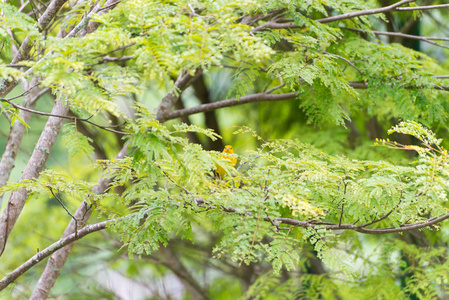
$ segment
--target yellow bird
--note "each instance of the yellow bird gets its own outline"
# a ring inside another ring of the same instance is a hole
[[[230,145],[226,145],[224,148],[223,153],[225,153],[225,155],[221,155],[220,158],[223,162],[224,161],[233,167],[235,166],[237,162],[237,158],[233,155],[234,153],[233,147]],[[218,174],[219,178],[223,178],[226,173],[225,169],[224,169],[220,166],[217,163],[215,173]]]

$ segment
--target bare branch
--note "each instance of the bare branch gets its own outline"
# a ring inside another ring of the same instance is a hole
[[[316,21],[324,24],[336,21],[352,18],[361,16],[365,15],[369,15],[388,12],[391,11],[397,11],[401,9],[398,7],[408,3],[415,2],[415,0],[403,0],[389,6],[384,7],[375,9],[371,9],[354,12],[335,16],[325,18],[317,20]]]
[[[112,3],[107,3],[105,7],[102,8],[98,11],[105,11],[111,9],[112,9],[121,2],[121,0],[117,0],[119,1],[116,1]]]
[[[422,6],[412,7],[399,7],[396,9],[394,10],[399,11],[408,11],[423,10],[427,10],[444,8],[449,7],[449,4],[441,4],[439,5]]]
[[[123,50],[127,48],[131,47],[135,45],[135,43],[132,43],[119,47],[107,52],[94,57],[92,58],[95,58],[107,56],[112,53],[118,51]]]
[[[449,87],[448,86],[444,86],[436,85],[434,86],[429,87],[425,86],[403,86],[405,90],[406,89],[423,89],[427,88],[445,91],[449,91]],[[349,85],[354,88],[357,89],[366,89],[369,87],[367,82],[361,82],[351,81],[353,82],[349,82]]]
[[[366,31],[358,29],[352,28],[344,28],[347,30],[356,32],[367,33],[373,33],[377,35],[394,36],[403,37],[403,38],[419,40],[426,42],[430,44],[438,46],[444,48],[449,49],[449,46],[444,45],[431,41],[434,40],[449,41],[449,38],[428,37],[411,35],[397,32],[392,32],[372,31]]]
[[[411,11],[422,10],[439,9],[449,7],[449,4],[434,5],[428,6],[406,7],[399,7],[408,3],[414,2],[417,0],[402,0],[392,5],[375,9],[370,9],[339,15],[316,20],[318,22],[324,24],[336,21],[358,17],[362,16],[388,12],[393,11]],[[293,23],[284,23],[287,22],[293,22],[294,19],[288,18],[284,18],[286,19],[272,20],[267,22],[256,27],[251,30],[251,32],[255,32],[260,31],[267,28],[274,29],[297,28],[301,28],[304,26],[300,26]]]
[[[332,56],[334,56],[346,62],[361,74],[365,76],[367,75],[364,73],[358,68],[349,60],[339,55],[334,54],[326,52],[323,52],[326,54]]]
[[[59,203],[67,213],[72,219],[75,223],[75,238],[77,238],[78,228],[78,223],[80,220],[73,215],[64,204],[62,200],[61,198],[60,200],[60,196],[56,195],[53,190],[52,187],[48,186],[48,188],[53,196]],[[92,205],[90,205],[86,212],[90,209]],[[85,213],[83,216],[84,219],[85,215]],[[86,203],[85,203],[86,205],[88,204]]]
[[[13,102],[8,99],[0,98],[0,101],[6,102],[18,109],[29,112],[35,114],[58,118],[67,119],[85,122],[95,126],[104,130],[108,131],[122,135],[129,135],[130,133],[120,131],[108,128],[112,126],[104,126],[89,120],[93,116],[86,118],[79,118],[75,116],[61,115],[39,111],[22,106]]]
[[[30,93],[31,90],[39,85],[39,83],[35,83],[35,84],[24,91],[23,93],[13,97],[9,98],[0,98],[0,101],[8,102],[9,103],[13,100],[24,96]]]
[[[256,27],[250,30],[251,33],[255,33],[256,32],[261,31],[266,28],[275,29],[282,29],[289,28],[293,29],[296,28],[300,28],[305,27],[291,23],[280,23],[273,21],[269,21]]]
[[[235,98],[204,104],[195,107],[178,110],[168,113],[163,116],[163,120],[168,120],[177,118],[198,113],[205,112],[221,108],[239,105],[255,102],[274,101],[280,101],[289,100],[298,97],[299,94],[295,93],[277,94],[260,93],[242,97],[238,100]]]
[[[437,218],[434,217],[424,221],[411,224],[402,225],[401,227],[375,228],[376,229],[362,228],[367,225],[342,224],[342,225],[336,224],[328,225],[324,227],[328,230],[342,230],[340,229],[353,230],[361,233],[370,234],[386,234],[391,233],[402,232],[428,227],[443,221],[449,218],[449,213]],[[275,218],[272,220],[278,221],[285,224],[292,225],[305,228],[310,227],[314,227],[317,225],[309,223],[305,221],[301,221],[285,218]]]
[[[134,55],[128,55],[130,56],[113,57],[109,56],[105,56],[100,59],[96,64],[98,64],[112,62],[126,61],[129,60],[134,59]]]
[[[388,12],[391,11],[397,11],[409,9],[398,7],[408,3],[414,2],[417,0],[402,0],[392,5],[380,8],[363,10],[355,12],[343,14],[316,20],[318,22],[324,24],[336,21],[358,17],[362,16]],[[269,21],[253,29],[252,31],[259,31],[265,28],[279,29],[290,28],[301,28],[304,26],[299,26],[293,23],[283,23],[286,22],[291,22],[295,19],[285,18],[287,19],[280,19],[276,21]]]

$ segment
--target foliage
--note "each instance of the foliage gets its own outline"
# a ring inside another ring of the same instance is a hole
[[[40,88],[50,88],[52,97],[61,97],[73,115],[55,117],[70,119],[61,131],[62,141],[55,149],[69,153],[68,163],[52,166],[29,179],[9,182],[0,188],[5,195],[27,193],[26,218],[36,218],[32,211],[47,219],[56,211],[59,230],[73,215],[68,213],[85,200],[96,221],[108,220],[106,239],[92,238],[92,244],[101,249],[114,249],[107,259],[121,259],[124,250],[129,260],[117,267],[135,279],[173,272],[187,290],[226,298],[226,286],[233,287],[228,293],[254,299],[304,299],[437,298],[446,295],[449,270],[447,259],[447,192],[449,188],[447,140],[449,107],[444,83],[445,65],[429,55],[398,43],[384,43],[370,31],[395,19],[389,13],[351,17],[343,15],[380,6],[376,1],[253,1],[189,1],[125,0],[112,3],[108,1],[67,3],[50,24],[39,24],[38,10],[15,2],[0,4],[0,76],[0,95],[9,84],[37,77]],[[8,98],[0,98],[0,112],[6,116],[5,124],[26,123],[19,109],[48,117],[46,105],[16,104],[19,96],[29,97],[30,91]],[[205,145],[221,139],[233,144],[238,162],[234,168],[225,163],[221,152]],[[162,122],[160,103],[184,113],[182,121]],[[24,241],[12,235],[8,242],[19,249],[17,256],[25,260],[24,247],[36,247],[37,241]],[[189,109],[199,101],[205,120],[189,119]],[[428,240],[425,248],[407,240],[409,232],[416,232]],[[211,111],[224,107],[235,105],[211,122]],[[204,281],[203,288],[197,281],[217,268],[221,274]],[[224,178],[213,177],[217,165],[227,170]],[[379,134],[368,135],[368,122],[376,123]],[[241,125],[231,136],[231,129],[217,127],[225,123]],[[240,106],[249,95],[256,96],[252,105]],[[32,222],[32,227],[45,232],[52,228]],[[41,130],[41,125],[28,127],[32,135]],[[233,99],[212,99],[213,92]],[[101,287],[93,287],[97,296],[105,292]],[[123,148],[128,155],[113,158]],[[31,162],[27,169],[46,164]],[[62,281],[66,287],[70,275],[65,274]],[[343,16],[334,22],[326,21],[333,16]],[[18,46],[24,54],[16,61]],[[225,92],[217,92],[219,85],[227,87]],[[24,230],[23,217],[17,228]],[[37,149],[33,151],[47,153],[50,149]],[[82,26],[75,35],[66,35]],[[54,141],[59,132],[53,127]],[[359,135],[351,141],[350,134]]]

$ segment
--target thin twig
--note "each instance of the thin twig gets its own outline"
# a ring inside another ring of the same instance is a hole
[[[128,48],[133,46],[137,43],[132,43],[125,45],[114,49],[108,52],[104,53],[101,54],[94,57],[93,57],[94,59],[98,57],[103,57],[108,55],[114,52]]]
[[[358,68],[349,60],[339,55],[326,52],[322,52],[325,54],[332,56],[334,56],[346,62],[361,74],[365,76],[368,76]]]
[[[118,5],[121,1],[121,0],[114,2],[104,7],[99,9],[99,13],[101,11],[108,10],[108,9],[113,7],[114,6]]]
[[[89,120],[92,116],[91,116],[87,118],[81,118],[74,116],[58,115],[50,113],[39,111],[25,107],[10,101],[10,100],[2,98],[0,98],[0,101],[6,102],[13,106],[14,107],[21,110],[30,112],[35,114],[47,116],[60,118],[73,120],[82,121],[88,123],[104,130],[123,135],[130,135],[130,133],[120,131],[108,128],[112,126],[103,126],[97,123],[93,122]],[[18,97],[13,97],[15,98],[19,97],[17,96]]]
[[[67,208],[62,201],[54,192],[52,188],[53,187],[48,186],[47,187],[50,191],[53,196],[70,216],[74,221],[75,223],[75,237],[77,240],[78,234],[78,220]]]
[[[427,88],[445,91],[449,91],[449,87],[447,86],[438,85],[430,86],[430,87],[422,85],[420,86],[409,86],[411,85],[405,86],[404,84],[403,88],[406,89],[422,89]],[[348,83],[349,85],[350,86],[356,89],[368,89],[369,86],[367,82],[352,81]],[[387,84],[387,85],[394,86],[394,84],[388,83]]]
[[[285,86],[287,84],[283,83],[282,84],[272,88],[264,92],[267,94],[270,94],[276,90],[277,90]]]
[[[37,87],[40,83],[37,83],[31,87],[30,88],[19,95],[14,97],[8,98],[0,98],[0,102],[1,101],[7,102],[11,104],[11,101],[18,98],[22,97],[28,94],[33,88]]]
[[[276,150],[284,145],[288,143],[289,142],[286,142],[268,151],[266,154],[268,154]],[[241,168],[250,161],[248,160],[240,164],[236,170],[237,171]],[[251,159],[251,161],[254,161],[263,155],[261,154]],[[262,152],[263,150],[265,146],[262,148]]]
[[[449,38],[442,38],[432,37],[418,36],[412,35],[396,32],[371,31],[367,31],[359,29],[351,28],[344,28],[344,29],[355,32],[366,33],[373,33],[377,35],[393,36],[397,36],[409,39],[413,39],[423,41],[428,43],[434,45],[444,48],[449,49],[449,46],[443,45],[432,41],[432,40],[436,40],[449,41]]]

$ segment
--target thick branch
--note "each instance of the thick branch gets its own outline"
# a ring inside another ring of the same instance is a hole
[[[229,99],[201,105],[194,107],[175,111],[167,113],[163,118],[164,120],[168,120],[177,118],[198,113],[212,111],[220,108],[234,106],[253,102],[274,101],[281,101],[293,99],[299,96],[295,93],[277,94],[259,93],[251,95],[242,97],[238,100],[235,98]]]
[[[158,121],[162,123],[169,119],[164,118],[171,110],[174,103],[178,101],[180,96],[183,91],[193,83],[193,81],[197,79],[202,73],[202,69],[197,69],[194,75],[190,75],[187,71],[183,71],[179,76],[175,83],[174,88],[168,93],[166,95],[162,100],[160,104],[157,109],[156,116]]]
[[[204,75],[201,75],[197,80],[193,82],[192,87],[195,93],[196,97],[200,100],[201,104],[207,104],[213,102],[211,98],[210,92],[205,82]],[[215,134],[221,135],[220,129],[215,111],[211,111],[204,114],[204,125],[208,128],[214,130]],[[220,151],[224,148],[224,144],[222,139],[216,139],[215,141],[211,139],[207,139],[205,149],[212,150]],[[184,116],[185,119],[190,122],[188,116]],[[178,108],[177,106],[177,110],[181,109],[185,109],[185,107]],[[182,101],[178,101],[177,103],[182,103]]]
[[[104,63],[115,62],[125,61],[129,60],[134,59],[135,56],[133,55],[129,55],[127,56],[116,57],[106,56],[102,57],[96,64],[100,64]]]

